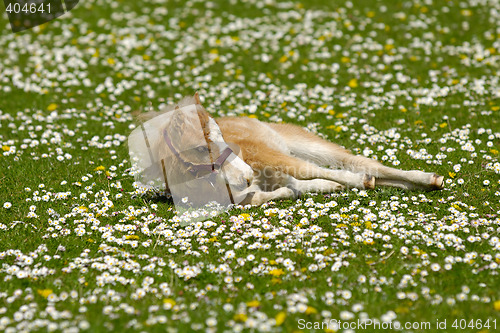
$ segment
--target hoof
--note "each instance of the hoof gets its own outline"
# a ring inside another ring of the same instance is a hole
[[[375,176],[365,175],[363,180],[363,184],[365,189],[374,189],[375,187]]]
[[[431,179],[431,185],[434,189],[438,189],[439,190],[444,188],[444,177],[436,174],[434,174]]]

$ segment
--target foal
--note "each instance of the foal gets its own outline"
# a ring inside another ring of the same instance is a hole
[[[264,123],[256,119],[235,117],[214,118],[216,124],[212,123],[211,128],[204,128],[204,132],[220,132],[224,141],[232,147],[239,146],[239,151],[232,150],[253,170],[253,175],[245,173],[245,178],[250,186],[238,194],[245,196],[241,203],[259,205],[267,201],[277,199],[294,198],[304,192],[332,192],[351,187],[362,189],[372,189],[378,186],[390,186],[410,190],[437,190],[443,188],[443,177],[435,174],[415,170],[405,171],[385,166],[374,160],[361,156],[354,156],[338,145],[322,139],[298,126],[290,124]],[[195,104],[201,118],[207,119],[209,115],[201,105],[197,92],[193,98],[183,99],[182,104]],[[151,118],[156,114],[150,114],[144,118]],[[230,184],[231,177],[225,177]]]

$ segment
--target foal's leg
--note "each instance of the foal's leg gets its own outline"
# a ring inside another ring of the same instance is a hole
[[[274,172],[270,172],[267,178],[264,172],[256,170],[256,175],[253,179],[252,183],[249,187],[242,191],[237,193],[238,196],[246,195],[245,199],[239,204],[246,205],[244,204],[260,205],[270,200],[289,199],[297,198],[298,191],[289,187],[285,186],[287,182],[285,178],[292,178],[287,175],[278,175]],[[267,187],[265,183],[266,180],[271,182]],[[271,190],[266,190],[266,187],[273,189]]]
[[[320,165],[327,165],[359,173],[364,173],[376,177],[375,185],[392,186],[408,189],[439,189],[443,188],[443,177],[432,173],[427,173],[415,170],[409,171],[405,171],[385,166],[374,160],[358,155],[353,155],[338,145],[322,139],[313,134],[306,131],[300,127],[289,124],[269,124],[273,129],[277,131],[286,143],[292,154],[298,157]]]
[[[251,197],[250,202],[253,205],[260,205],[271,200],[288,199],[294,199],[302,193],[310,192],[323,193],[329,193],[344,189],[344,186],[336,182],[322,179],[302,180],[298,180],[290,176],[291,180],[287,187],[282,187],[270,192],[262,191],[255,191]]]
[[[287,186],[294,190],[295,192],[302,193],[310,192],[323,193],[329,193],[345,189],[346,187],[334,181],[327,180],[323,179],[301,180],[296,179],[290,176],[289,184]]]
[[[324,179],[333,181],[349,187],[354,187],[362,189],[369,188],[374,188],[375,184],[375,178],[361,173],[355,173],[345,170],[333,170],[320,167],[314,164],[296,157],[292,156],[286,154],[268,147],[267,146],[259,147],[258,153],[246,147],[242,146],[244,153],[245,162],[249,164],[253,170],[265,170],[270,168],[288,175],[300,180]]]
[[[270,192],[262,191],[257,191],[252,194],[250,198],[250,204],[255,205],[260,205],[271,200],[288,199],[292,199],[296,197],[296,193],[291,189],[286,187],[283,187],[276,190]]]
[[[397,187],[410,190],[417,189],[425,189],[430,190],[443,188],[444,177],[438,175],[434,173],[427,173],[422,171],[414,170],[407,171],[389,167],[383,165],[379,162],[359,155],[352,155],[348,153],[342,153],[339,157],[345,168],[357,172],[362,172],[375,176],[375,185]]]

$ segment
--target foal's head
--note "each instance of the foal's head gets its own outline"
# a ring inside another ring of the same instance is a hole
[[[182,184],[182,189],[201,196],[198,201],[209,200],[205,196],[210,196],[215,191],[230,192],[231,200],[238,204],[243,198],[241,192],[247,188],[253,177],[253,171],[243,160],[239,158],[224,140],[220,129],[215,121],[202,106],[197,94],[191,99],[185,99],[173,110],[169,121],[163,129],[163,136],[158,139],[164,142],[158,145],[160,157],[167,157],[166,174],[170,189],[177,184]],[[223,188],[219,188],[223,184]]]

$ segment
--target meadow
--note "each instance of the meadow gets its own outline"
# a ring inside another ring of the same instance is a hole
[[[178,0],[127,1],[85,0],[67,14],[51,22],[20,33],[11,33],[6,13],[0,16],[0,315],[0,332],[58,331],[67,332],[286,332],[305,331],[328,332],[398,331],[407,332],[495,332],[500,330],[500,4],[499,0],[380,0],[376,1]],[[428,192],[386,188],[305,194],[296,200],[269,202],[261,206],[237,206],[213,219],[184,226],[175,221],[173,203],[161,193],[142,193],[130,172],[127,137],[136,125],[133,113],[159,109],[197,91],[213,117],[229,115],[295,123],[358,154],[377,159],[389,166],[437,173],[446,177],[444,190]]]

